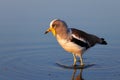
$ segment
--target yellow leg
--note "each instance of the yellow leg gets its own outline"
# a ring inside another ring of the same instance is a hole
[[[76,65],[76,61],[77,61],[76,57],[73,53],[74,61],[74,65],[73,63],[74,67]]]
[[[82,55],[80,55],[80,63],[81,61],[80,65],[83,66],[84,66],[83,59],[82,60]]]

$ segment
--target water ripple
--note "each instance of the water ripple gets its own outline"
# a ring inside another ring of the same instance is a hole
[[[14,49],[12,48],[11,47],[10,50],[8,46],[8,50],[2,50],[0,54],[1,55],[0,58],[0,72],[1,76],[0,74],[0,79],[8,79],[10,78],[16,80],[37,80],[37,79],[39,80],[39,78],[43,78],[47,77],[46,78],[50,76],[44,76],[49,74],[51,73],[46,73],[46,72],[50,71],[48,72],[52,72],[51,68],[53,68],[49,66],[53,66],[51,65],[48,66],[50,67],[45,68],[46,65],[44,65],[49,63],[47,61],[43,61],[46,59],[42,57],[45,57],[47,52],[46,50],[45,52],[45,47],[38,46],[34,46],[34,45],[30,47],[29,48],[27,44],[25,47],[25,45],[23,46],[18,46]]]

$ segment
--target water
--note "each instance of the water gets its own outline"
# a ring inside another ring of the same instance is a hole
[[[31,1],[33,0],[19,0],[21,1],[13,0],[1,0],[0,3],[0,80],[72,80],[76,78],[87,80],[119,80],[120,78],[120,69],[119,71],[120,65],[120,59],[119,61],[120,55],[119,53],[120,49],[120,36],[119,38],[120,31],[119,33],[120,27],[120,13],[119,9],[120,5],[119,6],[120,2],[119,0],[107,0],[95,1],[93,0],[89,1],[89,0],[85,1],[75,0],[77,1],[59,0],[61,1],[51,0],[52,1],[47,0],[41,1],[37,0]],[[97,45],[85,53],[83,57],[86,64],[95,64],[95,65],[85,69],[81,70],[66,69],[56,65],[55,62],[60,62],[65,64],[70,65],[73,63],[73,58],[71,54],[64,51],[59,45],[55,39],[51,34],[44,35],[44,31],[49,27],[49,23],[53,18],[58,18],[62,19],[66,21],[70,27],[74,27],[105,38],[107,40],[108,44],[107,46]]]

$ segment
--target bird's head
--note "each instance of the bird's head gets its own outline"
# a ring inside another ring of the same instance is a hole
[[[58,34],[62,32],[67,30],[67,24],[63,21],[59,19],[55,19],[50,22],[50,26],[45,32],[46,35],[48,32],[52,32],[52,33],[55,37],[57,33]]]

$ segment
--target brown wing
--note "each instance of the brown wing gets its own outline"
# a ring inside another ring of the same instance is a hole
[[[96,43],[101,43],[101,38],[98,37],[94,35],[90,34],[87,33],[81,30],[75,29],[76,28],[71,28],[72,34],[74,34],[76,37],[81,38],[82,38],[89,43],[90,47],[94,46]]]

